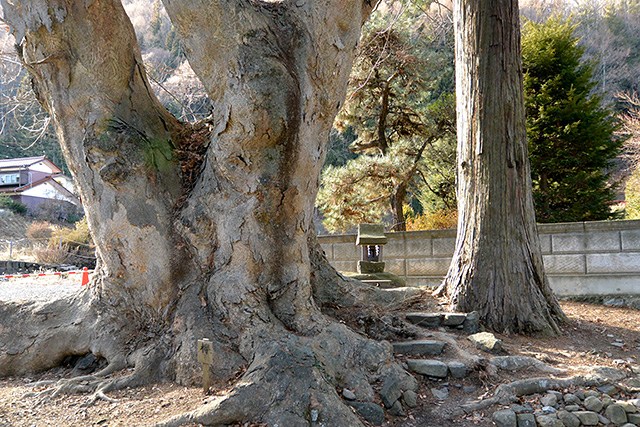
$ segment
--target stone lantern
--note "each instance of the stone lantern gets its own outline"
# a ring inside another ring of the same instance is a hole
[[[385,264],[382,260],[382,251],[383,245],[387,243],[387,239],[384,233],[384,226],[381,224],[365,224],[358,224],[358,231],[356,245],[362,246],[362,259],[358,261],[357,268],[359,274],[372,274],[384,272]]]

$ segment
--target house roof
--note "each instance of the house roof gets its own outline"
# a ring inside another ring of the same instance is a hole
[[[60,173],[63,171],[45,156],[40,156],[38,157],[31,157],[11,159],[0,159],[0,170],[4,169],[8,169],[23,168],[39,163],[44,162],[51,168],[53,173]]]
[[[25,191],[48,182],[58,191],[63,194],[75,200],[79,200],[78,197],[63,186],[54,179],[60,174],[55,176],[49,176],[33,182],[33,183],[22,185],[24,186],[16,187],[4,188],[0,187],[0,193],[8,193],[11,195],[17,195]]]

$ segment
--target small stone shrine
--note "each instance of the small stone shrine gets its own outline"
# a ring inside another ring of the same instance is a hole
[[[362,246],[362,260],[358,261],[357,268],[359,274],[372,274],[384,272],[385,264],[382,260],[382,253],[383,245],[387,243],[387,238],[384,233],[384,226],[381,224],[358,224],[358,232],[356,241],[356,245]]]

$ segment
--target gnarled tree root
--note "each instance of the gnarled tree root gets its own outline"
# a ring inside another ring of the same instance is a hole
[[[345,404],[336,389],[342,387],[354,390],[359,400],[372,402],[375,398],[372,384],[377,383],[383,386],[392,383],[401,392],[417,389],[417,381],[393,362],[390,346],[386,343],[380,343],[365,339],[342,325],[332,323],[320,333],[312,337],[302,337],[290,334],[274,341],[261,344],[246,372],[229,393],[193,411],[175,416],[156,425],[156,427],[176,427],[192,421],[209,426],[226,425],[233,423],[260,422],[270,425],[293,426],[306,426],[315,424],[361,426],[361,422],[353,410]]]
[[[515,401],[518,396],[528,395],[536,393],[541,393],[549,390],[576,387],[590,387],[599,386],[610,382],[610,378],[605,377],[597,374],[588,374],[586,375],[578,375],[566,378],[548,378],[544,377],[519,380],[498,386],[493,396],[489,398],[463,405],[461,405],[462,410],[468,414],[486,408],[495,404],[507,405]]]

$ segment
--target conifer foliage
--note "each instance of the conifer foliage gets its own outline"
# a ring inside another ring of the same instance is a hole
[[[595,83],[592,79],[595,63],[582,60],[584,51],[573,32],[576,26],[572,21],[553,16],[543,23],[525,22],[522,43],[524,80],[527,120],[527,129],[537,221],[542,222],[558,222],[603,220],[615,217],[610,208],[610,202],[614,200],[615,185],[610,184],[608,168],[620,150],[623,140],[613,135],[620,127],[611,109],[603,105],[601,96],[591,93]]]

